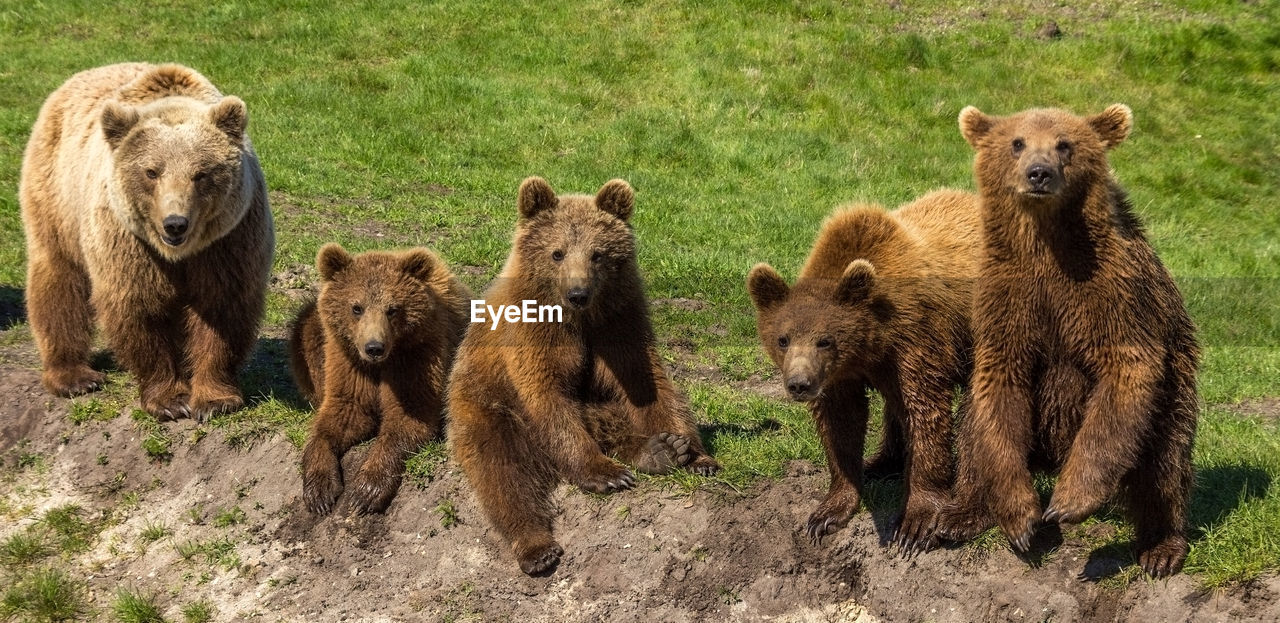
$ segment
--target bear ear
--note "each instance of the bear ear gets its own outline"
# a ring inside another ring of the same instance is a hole
[[[994,124],[994,118],[983,113],[977,108],[973,106],[966,106],[959,114],[958,121],[961,132],[967,142],[976,149],[984,136],[989,132]]]
[[[548,183],[541,177],[534,176],[525,179],[521,184],[518,193],[518,210],[521,217],[527,219],[542,211],[555,207],[558,202],[556,195]]]
[[[109,100],[102,111],[101,123],[104,135],[111,149],[116,149],[140,119],[140,115],[135,108]]]
[[[343,247],[336,243],[328,243],[321,248],[317,256],[317,267],[324,281],[332,281],[336,275],[350,266],[353,262],[353,258]]]
[[[623,179],[613,179],[603,185],[596,195],[595,201],[598,208],[615,216],[624,221],[628,221],[633,209],[634,201],[634,189]]]
[[[1113,104],[1100,113],[1087,118],[1086,120],[1089,125],[1102,141],[1106,149],[1111,149],[1125,140],[1132,128],[1132,110],[1124,104]]]
[[[407,251],[401,261],[401,270],[406,274],[421,281],[428,281],[437,266],[437,259],[431,251],[423,248],[417,248]]]
[[[864,259],[858,259],[853,261],[847,266],[840,279],[837,291],[837,299],[846,304],[853,304],[862,302],[870,296],[874,288],[876,279],[876,271],[872,263]]]
[[[233,96],[227,96],[212,107],[209,112],[211,122],[223,132],[235,143],[241,143],[247,126],[247,108],[245,104],[240,98]]]
[[[789,287],[780,275],[768,263],[759,263],[752,268],[748,276],[747,283],[748,292],[757,310],[766,310],[779,304],[786,299],[789,294]]]

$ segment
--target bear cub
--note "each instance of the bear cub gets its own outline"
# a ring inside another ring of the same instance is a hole
[[[1086,118],[1059,109],[1036,109],[996,118],[969,106],[959,114],[960,131],[976,151],[974,169],[981,197],[984,238],[974,310],[975,358],[972,386],[973,410],[960,427],[954,500],[940,518],[939,531],[951,539],[967,539],[997,524],[1018,550],[1026,551],[1038,522],[1079,523],[1117,494],[1125,503],[1136,528],[1135,547],[1139,564],[1150,576],[1163,577],[1179,571],[1188,551],[1186,532],[1188,498],[1193,480],[1191,456],[1198,415],[1196,388],[1198,345],[1180,293],[1148,242],[1124,192],[1112,175],[1106,152],[1126,140],[1132,125],[1132,111],[1119,103]],[[1042,513],[1032,479],[1032,470],[1059,474],[1049,505]]]
[[[868,390],[879,391],[885,402],[883,438],[878,454],[864,468],[876,476],[905,471],[906,494],[892,539],[908,553],[931,544],[934,521],[946,499],[952,476],[951,439],[953,398],[966,386],[970,367],[970,300],[980,241],[977,197],[969,192],[938,190],[889,213],[876,206],[859,205],[835,211],[825,222],[793,288],[767,263],[754,266],[746,283],[757,312],[758,333],[765,350],[780,369],[784,387],[793,400],[807,402],[825,450],[830,476],[829,492],[808,519],[806,531],[815,542],[843,527],[860,506],[864,473],[863,454],[868,415]]]
[[[274,246],[273,227],[263,175],[246,130],[249,115],[242,99],[223,95],[205,77],[185,66],[125,63],[78,72],[48,97],[36,121],[23,160],[20,188],[21,213],[27,245],[27,312],[43,366],[42,383],[50,393],[68,397],[99,389],[107,377],[88,365],[95,321],[101,326],[116,361],[138,379],[141,407],[162,421],[186,416],[201,420],[244,404],[235,378],[257,340]]]
[[[530,575],[545,572],[557,565],[564,549],[552,537],[554,511],[550,494],[562,478],[589,492],[604,493],[632,487],[635,477],[618,459],[646,473],[665,473],[680,467],[707,476],[720,467],[704,450],[689,405],[663,369],[637,264],[634,235],[628,222],[634,203],[634,190],[623,180],[608,181],[596,195],[557,195],[545,180],[533,176],[520,185],[517,204],[519,214],[513,247],[501,275],[485,294],[485,305],[518,305],[525,301],[561,306],[562,317],[542,322],[500,322],[473,325],[464,339],[450,383],[450,444],[490,522],[511,547],[521,569]]]
[[[316,261],[323,282],[317,300],[303,307],[295,320],[289,342],[290,364],[301,394],[318,407],[302,457],[304,504],[315,514],[329,513],[344,488],[341,458],[353,446],[378,435],[348,492],[349,506],[358,512],[381,512],[390,504],[400,485],[405,459],[440,432],[445,385],[455,351],[466,329],[471,291],[452,275],[442,260],[425,248],[397,252],[368,252],[352,256],[339,245],[330,243],[321,248]]]

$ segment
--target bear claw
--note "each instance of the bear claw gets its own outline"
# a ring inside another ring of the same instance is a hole
[[[528,556],[521,557],[519,564],[522,571],[529,575],[535,575],[546,572],[555,568],[558,564],[563,553],[563,549],[557,544],[553,543],[540,551]]]

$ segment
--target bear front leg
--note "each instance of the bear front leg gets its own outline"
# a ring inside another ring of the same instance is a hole
[[[520,402],[528,416],[528,432],[544,445],[547,454],[557,466],[566,480],[586,491],[594,493],[608,493],[634,487],[634,476],[628,469],[605,456],[598,441],[591,436],[583,421],[588,409],[582,402],[564,394],[562,388],[574,386],[556,374],[554,368],[530,356],[527,363],[509,366]]]
[[[951,479],[951,418],[952,390],[946,374],[936,373],[905,380],[904,387],[887,398],[887,402],[895,403],[901,400],[903,405],[900,411],[906,416],[905,428],[910,444],[906,483],[906,494],[893,538],[902,552],[909,553],[928,548],[932,543],[940,511],[945,502]],[[923,386],[916,381],[926,381],[930,378],[938,381],[932,386]],[[886,408],[886,418],[894,410]]]
[[[1153,416],[1155,389],[1159,379],[1159,369],[1144,361],[1143,353],[1136,348],[1121,346],[1103,354],[1100,359],[1108,364],[1102,369],[1097,383],[1086,402],[1083,421],[1071,444],[1071,448],[1050,502],[1043,515],[1044,522],[1079,523],[1093,513],[1117,491],[1122,476],[1134,466],[1142,444],[1150,434]]]
[[[510,413],[488,411],[481,403],[464,396],[465,391],[455,391],[450,407],[450,444],[454,457],[461,465],[481,507],[490,523],[509,545],[522,571],[531,575],[549,572],[557,566],[564,550],[552,536],[553,516],[551,494],[558,481],[557,467]]]
[[[382,417],[375,440],[368,455],[350,484],[349,497],[351,507],[361,514],[385,511],[395,496],[401,483],[405,467],[405,461],[438,433],[441,409],[439,399],[434,397],[407,396],[412,402],[404,405],[392,384],[383,382],[379,394]]]
[[[28,268],[26,298],[28,320],[42,360],[42,383],[49,392],[59,396],[70,397],[98,390],[105,384],[106,375],[89,367],[89,361],[94,321],[90,305],[91,287],[89,276],[83,268],[64,258],[33,246]]]
[[[824,391],[810,407],[825,452],[830,478],[829,492],[808,519],[805,530],[813,542],[819,543],[824,536],[835,532],[844,527],[860,505],[862,484],[863,451],[869,410],[866,388],[861,385],[846,383],[836,385]]]
[[[332,390],[333,394],[325,396],[312,424],[310,433],[302,454],[303,502],[312,513],[322,515],[329,513],[343,490],[341,459],[351,447],[372,437],[378,424],[365,407],[337,394],[337,390]]]
[[[968,430],[974,437],[967,446],[972,454],[966,459],[972,461],[978,477],[977,486],[984,490],[984,497],[996,522],[1018,552],[1027,552],[1040,515],[1039,502],[1033,486],[1028,460],[1032,440],[1030,392],[1024,375],[1026,369],[1006,364],[982,365],[984,360],[995,359],[979,350],[973,383],[974,405],[972,417],[975,425]]]

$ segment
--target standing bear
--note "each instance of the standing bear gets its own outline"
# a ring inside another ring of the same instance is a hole
[[[647,473],[665,473],[680,467],[706,476],[720,469],[718,463],[704,451],[690,408],[661,365],[637,263],[634,235],[628,221],[633,209],[634,191],[624,180],[608,181],[596,195],[557,196],[545,180],[533,176],[522,183],[518,195],[519,218],[510,256],[496,283],[472,306],[475,311],[558,306],[562,314],[548,313],[542,322],[528,322],[531,315],[493,314],[494,320],[472,325],[462,344],[449,385],[450,443],[491,523],[509,543],[522,571],[531,575],[554,568],[564,550],[553,538],[551,493],[561,478],[589,492],[606,493],[633,486],[633,474],[611,456]]]
[[[130,63],[107,66],[75,74],[49,97],[40,111],[25,153],[20,182],[21,213],[28,246],[27,312],[42,361],[44,386],[55,395],[73,396],[101,388],[106,376],[88,365],[95,316],[117,361],[138,378],[142,408],[162,420],[191,416],[200,420],[244,404],[235,378],[257,338],[274,244],[272,220],[264,180],[246,131],[247,110],[240,98],[222,95],[205,77],[184,66]]]
[[[358,512],[381,512],[389,505],[399,488],[406,458],[440,432],[445,385],[456,349],[467,327],[467,307],[472,294],[430,250],[419,248],[401,252],[367,252],[352,257],[337,243],[323,246],[316,259],[322,282],[318,300],[303,307],[294,323],[289,343],[290,362],[294,378],[303,395],[318,408],[302,458],[304,504],[315,514],[329,513],[343,489],[341,458],[351,447],[378,434],[349,491],[350,506]]]
[[[755,265],[748,278],[748,290],[757,310],[758,333],[764,348],[780,369],[787,392],[794,400],[808,403],[825,451],[830,475],[829,492],[807,521],[807,533],[815,541],[842,528],[860,506],[864,471],[863,454],[868,415],[868,388],[878,391],[884,399],[884,433],[879,452],[865,468],[876,473],[905,472],[906,492],[894,539],[907,552],[928,545],[951,483],[952,408],[957,388],[966,386],[971,366],[970,302],[980,243],[977,197],[969,192],[938,190],[889,213],[877,206],[856,206],[836,211],[824,225],[793,288],[768,264]]]
[[[968,106],[958,117],[963,136],[977,151],[974,167],[981,196],[984,244],[974,309],[975,354],[972,414],[960,426],[954,501],[940,517],[939,532],[952,539],[968,539],[997,523],[1017,549],[1025,551],[1038,521],[1079,523],[1120,492],[1135,524],[1137,560],[1147,573],[1158,578],[1179,571],[1187,553],[1186,516],[1192,477],[1191,453],[1197,421],[1196,374],[1199,349],[1181,295],[1146,239],[1124,193],[1111,174],[1106,152],[1126,139],[1133,121],[1129,108],[1115,104],[1098,114],[1083,118],[1059,109],[1033,109],[1000,119]],[[1050,504],[1042,513],[1032,479],[1032,469],[1059,473]]]

